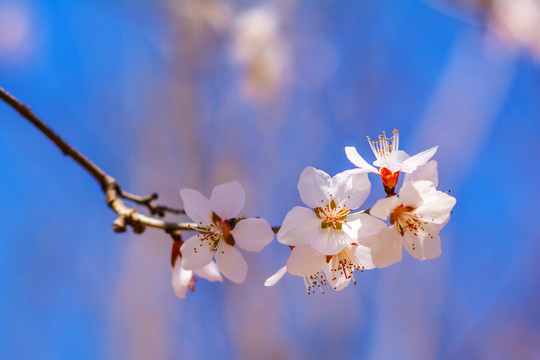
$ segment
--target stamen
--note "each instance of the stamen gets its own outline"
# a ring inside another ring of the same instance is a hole
[[[356,285],[356,281],[354,279],[354,271],[359,269],[362,273],[365,268],[360,261],[354,254],[348,247],[336,255],[333,256],[330,262],[330,270],[332,274],[332,280],[335,281],[339,276],[343,276],[347,279],[352,279]]]
[[[369,145],[377,160],[381,163],[391,162],[395,162],[397,158],[397,152],[399,148],[399,132],[396,128],[393,131],[393,136],[388,139],[384,130],[383,134],[378,136],[378,141],[372,141],[368,136],[367,138]]]
[[[343,224],[347,222],[347,216],[350,211],[351,210],[346,208],[345,202],[342,202],[339,206],[336,202],[332,197],[330,194],[331,200],[323,207],[318,207],[314,209],[314,211],[317,217],[322,220],[321,223],[321,228],[326,229],[331,228],[335,230],[342,230]]]
[[[419,233],[425,234],[431,238],[434,236],[426,230],[425,226],[429,223],[425,221],[422,216],[414,213],[415,208],[411,206],[406,206],[400,205],[393,210],[391,216],[394,220],[394,223],[398,231],[402,236],[405,242],[410,246],[412,250],[415,250],[414,238],[409,238],[409,236],[406,236],[406,231],[412,235],[417,237]]]
[[[221,250],[223,254],[223,244],[224,242],[231,246],[235,246],[235,242],[234,238],[230,232],[235,225],[234,220],[235,219],[221,220],[217,214],[213,213],[213,223],[207,226],[200,228],[198,236],[201,242],[199,246],[202,247],[205,245],[209,246],[210,250],[214,252]],[[194,252],[197,252],[197,248],[194,248]]]
[[[309,295],[314,293],[316,288],[320,290],[323,295],[324,293],[323,287],[327,284],[327,283],[326,279],[324,275],[321,271],[319,271],[314,274],[307,276],[303,277],[305,286],[308,294]]]

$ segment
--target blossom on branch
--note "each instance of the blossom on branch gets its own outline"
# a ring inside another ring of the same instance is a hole
[[[367,269],[373,269],[375,266],[371,259],[371,249],[367,246],[354,243],[345,248],[336,255],[323,255],[314,250],[311,245],[305,245],[293,248],[288,260],[286,266],[282,268],[265,282],[265,286],[273,286],[281,279],[286,272],[303,277],[308,294],[312,293],[317,289],[321,289],[328,284],[335,290],[340,291],[350,284],[351,279],[355,285],[354,271],[358,270],[362,272]],[[382,228],[385,225],[381,223]]]
[[[323,255],[336,255],[354,242],[377,233],[381,225],[381,221],[367,214],[357,213],[351,214],[351,210],[355,209],[362,205],[369,194],[371,185],[366,174],[359,170],[348,170],[337,175],[332,178],[325,172],[308,166],[302,173],[298,185],[301,199],[309,208],[298,206],[289,211],[277,235],[278,241],[286,245],[295,246],[310,245],[319,253]]]
[[[370,215],[363,213],[351,213],[352,210],[361,206],[369,194],[371,185],[365,172],[358,170],[349,170],[336,175],[332,178],[325,172],[308,166],[301,174],[298,186],[301,199],[309,208],[298,206],[289,211],[277,235],[278,241],[292,248],[287,264],[265,282],[265,286],[272,286],[279,281],[286,272],[303,277],[308,294],[328,284],[335,290],[340,291],[354,280],[354,271],[374,268],[371,258],[370,240],[382,229],[386,227],[384,222]]]
[[[173,241],[171,252],[171,262],[172,278],[171,283],[176,296],[182,299],[185,298],[188,288],[192,293],[195,289],[195,284],[197,280],[196,275],[213,282],[216,281],[222,282],[223,279],[216,264],[213,261],[199,269],[193,270],[187,270],[182,267],[182,260],[180,250],[182,243],[181,236]]]
[[[274,234],[268,222],[263,219],[239,217],[245,201],[245,193],[243,187],[236,181],[215,186],[209,199],[196,190],[185,188],[180,191],[186,213],[197,225],[198,234],[188,239],[181,247],[181,253],[183,258],[182,267],[187,270],[200,269],[209,264],[214,257],[220,272],[227,278],[236,283],[241,283],[245,280],[247,273],[247,264],[242,255],[237,249],[237,245],[247,251],[258,252],[272,241]]]
[[[345,147],[346,157],[357,167],[366,172],[370,172],[381,175],[385,191],[389,195],[395,195],[394,190],[398,180],[400,172],[411,173],[431,159],[438,149],[438,145],[412,156],[410,156],[403,151],[399,149],[399,131],[395,129],[391,138],[387,138],[385,132],[379,136],[378,141],[373,141],[367,136],[368,142],[376,158],[372,166],[360,156],[355,147]]]
[[[185,298],[188,289],[192,292],[194,292],[196,279],[195,275],[206,279],[213,282],[216,281],[222,282],[223,279],[215,262],[212,261],[208,264],[197,270],[187,270],[182,267],[182,260],[178,258],[178,260],[172,269],[172,286],[175,293],[181,299]]]
[[[370,214],[385,220],[389,218],[391,226],[381,231],[374,242],[372,248],[373,263],[378,267],[385,267],[400,261],[402,257],[402,244],[411,255],[419,260],[432,259],[441,255],[441,244],[439,232],[449,220],[451,211],[456,202],[455,198],[443,192],[436,190],[437,180],[437,163],[433,161],[418,169],[418,174],[414,173],[404,181],[398,195],[391,196],[378,201],[370,210]]]

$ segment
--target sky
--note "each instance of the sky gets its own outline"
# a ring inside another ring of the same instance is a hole
[[[301,204],[296,183],[305,166],[313,166],[333,175],[353,167],[345,156],[344,146],[356,146],[362,157],[372,156],[365,137],[400,129],[400,146],[411,155],[438,144],[439,187],[458,199],[449,223],[442,231],[442,256],[421,263],[405,253],[403,261],[388,268],[367,271],[356,277],[358,283],[339,292],[307,295],[301,278],[287,275],[273,288],[264,288],[264,281],[285,263],[290,250],[275,240],[260,253],[245,253],[250,270],[245,284],[197,282],[196,291],[180,301],[171,289],[170,254],[171,238],[153,228],[140,235],[112,232],[113,216],[96,181],[8,106],[0,102],[0,279],[0,358],[79,359],[204,359],[303,358],[340,359],[540,359],[540,292],[538,200],[540,113],[540,70],[535,48],[502,30],[503,24],[476,10],[429,1],[273,2],[0,2],[0,86],[24,102],[65,139],[110,174],[129,192],[146,195],[157,191],[163,204],[182,208],[179,189],[189,186],[209,196],[214,186],[237,179],[247,191],[246,216],[261,216],[279,226],[289,210]],[[372,192],[364,207],[368,207],[385,194],[376,175],[372,175]],[[189,219],[170,215],[169,221],[185,221]]]

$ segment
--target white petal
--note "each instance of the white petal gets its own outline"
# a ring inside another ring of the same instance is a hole
[[[203,267],[192,271],[198,276],[206,279],[213,282],[216,281],[222,282],[223,280],[222,276],[216,263],[212,261],[210,263]]]
[[[210,250],[210,247],[207,241],[201,241],[201,234],[190,237],[183,245],[180,250],[182,255],[182,267],[189,270],[197,269],[201,268],[211,262],[214,252]]]
[[[433,259],[439,257],[441,254],[441,240],[439,234],[433,234],[430,236],[425,238],[423,242],[423,247],[424,259]]]
[[[432,182],[426,181],[420,181],[416,182],[408,182],[404,183],[399,191],[399,199],[401,204],[405,206],[411,206],[417,208],[422,205],[424,201],[424,197],[422,194],[430,190],[430,188],[434,189]]]
[[[311,275],[319,271],[326,263],[326,257],[322,255],[317,252],[309,245],[303,245],[305,246],[295,247],[292,251],[287,262],[286,267],[288,272],[294,275],[302,276],[306,276]]]
[[[403,151],[399,150],[398,150],[395,157],[395,160],[387,161],[382,161],[376,160],[373,164],[382,168],[386,168],[393,172],[403,171],[402,170],[403,167],[402,162],[411,157]]]
[[[223,220],[230,219],[237,217],[244,206],[245,200],[245,192],[244,190],[238,181],[233,181],[214,187],[210,199],[210,201],[214,210]]]
[[[438,185],[438,179],[437,162],[434,160],[432,160],[423,165],[417,168],[414,172],[405,174],[404,182],[417,181],[425,180],[427,181],[431,181],[436,188]]]
[[[348,170],[338,174],[331,179],[330,192],[337,204],[341,205],[348,209],[356,209],[362,205],[370,194],[371,184],[366,173],[359,169],[355,169],[353,170]]]
[[[358,244],[360,245],[352,245],[350,248],[353,253],[365,269],[371,269],[375,268],[375,265],[373,264],[371,247],[366,246],[362,244]]]
[[[416,168],[425,164],[431,159],[436,152],[439,146],[435,146],[429,149],[428,149],[408,158],[401,163],[401,170],[399,170],[403,172],[410,173],[417,169]]]
[[[267,245],[271,242],[274,237],[274,233],[271,227],[267,221],[263,219],[252,218],[248,219],[242,220],[236,224],[234,228],[231,232],[237,244],[245,250],[257,252],[262,250]]]
[[[372,259],[375,266],[381,268],[389,266],[402,260],[402,241],[401,236],[394,227],[389,227],[381,231],[373,241],[373,244],[371,248]]]
[[[287,269],[285,265],[284,267],[280,268],[275,274],[270,277],[265,281],[264,286],[269,287],[273,286],[284,276],[287,271]]]
[[[280,229],[277,235],[278,242],[288,245],[297,246],[308,244],[311,240],[314,234],[321,226],[321,219],[317,218],[317,217],[312,209],[297,206],[290,210],[286,216]]]
[[[446,193],[437,190],[432,186],[425,186],[431,182],[419,181],[421,182],[413,182],[414,185],[422,195],[423,199],[423,204],[414,211],[420,218],[434,224],[440,225],[439,230],[448,220],[452,209],[456,203],[456,199]]]
[[[410,158],[410,157],[405,151],[399,150],[398,150],[396,154],[395,162],[400,163],[401,163],[406,160]]]
[[[181,265],[181,261],[176,261],[175,267],[172,270],[172,277],[171,284],[174,291],[177,296],[182,299],[185,298],[188,286],[192,278],[192,271],[183,269]]]
[[[203,195],[199,191],[187,188],[185,188],[180,190],[180,195],[184,203],[184,209],[186,213],[195,223],[207,225],[212,223],[212,206],[209,200]]]
[[[346,232],[342,230],[336,230],[331,228],[325,229],[319,228],[313,235],[311,242],[311,244],[315,250],[324,255],[333,255],[338,253],[346,247],[352,243],[352,239],[348,236]]]
[[[388,219],[390,214],[397,206],[401,205],[400,197],[395,196],[390,196],[377,201],[374,206],[370,210],[370,214],[376,217],[384,220]]]
[[[360,156],[355,147],[346,147],[345,150],[347,158],[356,166],[368,172],[379,173],[378,170],[367,162]]]
[[[381,220],[373,216],[367,214],[361,213],[357,213],[347,216],[347,223],[343,225],[343,230],[346,231],[353,242],[361,241],[366,239],[372,237],[376,236],[382,229],[386,228],[386,224]],[[349,226],[352,231],[349,234]]]
[[[331,178],[328,174],[321,170],[316,169],[312,167],[306,167],[299,177],[298,188],[302,202],[311,208],[315,208],[327,203],[329,198]]]
[[[350,284],[352,277],[347,277],[340,271],[332,271],[329,265],[325,263],[326,267],[322,267],[329,285],[336,291],[341,291]]]
[[[419,260],[432,259],[439,257],[441,253],[441,241],[436,228],[428,224],[423,226],[426,232],[417,232],[416,234],[406,230],[403,241],[404,246],[411,256]]]
[[[225,277],[232,281],[236,283],[243,283],[247,275],[247,271],[248,267],[246,262],[244,258],[240,252],[236,249],[228,244],[223,244],[216,252],[215,256],[217,264],[220,270]]]

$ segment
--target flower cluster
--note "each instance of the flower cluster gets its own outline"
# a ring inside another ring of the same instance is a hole
[[[414,258],[421,260],[437,258],[441,253],[439,231],[449,220],[451,210],[455,204],[455,198],[436,189],[438,183],[437,162],[430,160],[437,150],[437,146],[410,157],[399,149],[399,133],[396,129],[390,139],[383,133],[376,142],[367,138],[376,159],[372,166],[360,156],[354,147],[345,147],[347,158],[359,168],[342,172],[332,178],[323,171],[308,167],[301,174],[298,186],[301,199],[307,207],[295,207],[286,216],[282,226],[277,235],[278,241],[292,248],[287,264],[265,282],[265,286],[273,286],[287,273],[303,277],[307,292],[311,293],[327,284],[337,291],[341,290],[354,280],[354,271],[389,266],[401,260],[403,245]],[[376,202],[370,210],[352,212],[363,204],[370,192],[369,172],[380,175],[387,197]],[[406,174],[398,195],[395,190],[401,172]]]
[[[328,285],[338,292],[355,280],[354,272],[386,267],[401,260],[403,247],[417,260],[434,259],[442,253],[439,232],[449,220],[451,211],[456,202],[455,198],[436,189],[438,185],[437,162],[431,159],[437,150],[436,146],[410,157],[399,149],[399,133],[395,129],[393,135],[389,140],[384,132],[377,141],[368,140],[376,159],[371,165],[361,157],[354,147],[345,147],[346,156],[358,168],[347,170],[332,177],[323,171],[308,166],[301,174],[298,185],[301,200],[307,206],[298,206],[289,211],[277,233],[278,242],[289,246],[292,250],[286,264],[265,282],[265,286],[273,286],[287,273],[302,277],[309,294]],[[189,288],[193,292],[196,276],[212,281],[223,281],[222,275],[235,283],[242,283],[246,278],[248,266],[238,248],[258,252],[272,241],[275,233],[264,219],[239,216],[245,201],[245,192],[239,183],[235,181],[214,187],[210,200],[195,189],[181,189],[186,214],[195,222],[192,229],[198,232],[184,243],[177,241],[173,244],[172,261],[173,274],[172,285],[178,297],[183,298]],[[387,196],[377,201],[371,209],[358,210],[369,196],[371,189],[368,173],[374,173],[380,176]],[[400,172],[405,174],[401,188],[396,192]]]

